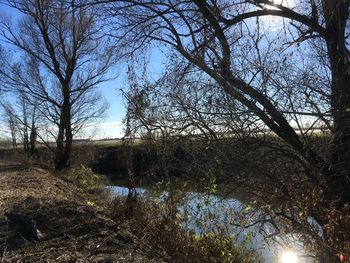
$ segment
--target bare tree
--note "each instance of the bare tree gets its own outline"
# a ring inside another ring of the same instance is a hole
[[[18,134],[20,135],[23,148],[24,152],[29,154],[33,154],[35,150],[36,140],[36,133],[38,126],[38,117],[36,113],[36,105],[31,105],[30,102],[25,93],[17,93],[18,97],[7,98],[8,100],[1,103],[2,108],[4,113],[5,119],[10,125],[9,126],[12,136],[14,143],[12,144],[17,145]]]
[[[96,86],[100,83],[107,80],[106,73],[115,61],[106,45],[101,23],[96,17],[96,12],[95,8],[77,7],[74,0],[70,1],[60,1],[32,0],[28,1],[16,0],[10,0],[6,3],[23,14],[23,18],[16,25],[9,19],[2,19],[0,27],[1,37],[24,55],[17,63],[6,62],[0,73],[6,86],[13,91],[26,93],[28,97],[35,99],[40,106],[37,108],[38,114],[45,116],[58,130],[51,129],[56,140],[55,159],[55,167],[58,171],[69,166],[70,156],[74,134],[86,124],[101,116],[106,107],[95,90]]]
[[[318,205],[308,209],[308,214],[324,227],[325,247],[330,246],[333,254],[339,253],[349,253],[349,244],[344,229],[330,233],[326,226],[331,224],[340,226],[339,218],[349,218],[348,206],[350,202],[350,180],[348,172],[350,168],[350,136],[349,47],[349,1],[316,0],[308,1],[277,1],[264,0],[242,1],[131,1],[97,1],[107,3],[105,12],[111,19],[112,31],[119,41],[127,41],[135,49],[150,41],[158,41],[167,45],[178,52],[183,59],[215,81],[215,86],[233,101],[237,101],[242,109],[257,117],[267,130],[275,134],[289,145],[299,164],[305,169],[302,177],[289,178],[290,182],[304,182],[303,190],[312,186]],[[320,151],[315,144],[310,143],[307,132],[316,127],[326,127],[330,140],[324,151]],[[291,208],[280,208],[279,214],[297,228],[303,225],[304,221],[289,216],[296,212]],[[266,27],[266,18],[277,18],[280,31]],[[197,123],[204,116],[192,114],[201,110],[201,106],[195,105],[191,116],[197,116],[196,120],[192,119],[191,123]],[[337,244],[332,240],[331,235],[342,236],[342,241]],[[329,214],[336,215],[335,210],[339,212],[338,217],[330,219]]]
[[[12,147],[15,151],[17,148],[17,144],[18,126],[18,122],[14,112],[14,110],[11,104],[9,103],[1,103],[2,108],[3,110],[4,120],[7,125],[8,130],[10,131],[12,144]]]
[[[232,56],[237,54],[236,48],[241,51],[240,44],[245,41],[250,29],[256,34],[260,34],[249,19],[248,28],[242,28],[242,24],[246,19],[271,15],[285,18],[291,21],[291,29],[287,28],[290,32],[282,40],[279,45],[288,44],[292,47],[299,42],[316,39],[321,42],[319,48],[327,48],[324,51],[329,60],[334,62],[329,64],[331,71],[326,73],[338,74],[337,78],[333,76],[329,89],[331,98],[334,133],[332,160],[339,150],[336,146],[339,137],[346,136],[345,120],[338,123],[340,111],[343,119],[346,112],[346,103],[339,103],[338,96],[333,96],[335,91],[346,92],[347,85],[343,83],[348,76],[346,72],[347,66],[342,65],[348,61],[348,52],[345,40],[347,36],[345,33],[347,20],[348,3],[332,2],[311,2],[292,8],[266,0],[230,4],[223,1],[163,2],[151,1],[146,3],[135,1],[116,1],[118,9],[111,10],[112,15],[123,15],[124,22],[123,26],[130,25],[125,29],[125,33],[138,31],[129,38],[135,41],[147,38],[161,41],[175,48],[182,56],[216,80],[223,90],[252,111],[274,132],[289,144],[304,157],[307,162],[317,170],[329,171],[330,166],[311,149],[304,146],[302,141],[292,127],[278,104],[265,90],[273,86],[270,82],[257,88],[254,84],[260,83],[255,79],[265,73],[263,69],[257,69],[251,73],[238,74],[240,59]],[[341,162],[336,164],[330,164],[341,183],[336,187],[328,187],[336,192],[328,195],[341,195],[345,203],[349,198],[347,174],[339,167],[349,162]],[[310,179],[320,184],[317,174],[310,174]],[[335,44],[343,52],[332,52]],[[333,178],[328,185],[338,181]],[[337,66],[333,65],[335,61],[342,64]],[[300,8],[304,8],[304,13],[298,12]],[[342,172],[335,172],[337,166]],[[135,25],[141,25],[141,21],[145,22],[139,28]],[[252,49],[253,45],[245,47]],[[270,74],[268,81],[272,78]],[[305,47],[310,48],[311,44]]]

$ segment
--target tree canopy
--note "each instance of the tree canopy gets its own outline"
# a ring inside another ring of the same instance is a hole
[[[47,130],[56,141],[57,146],[55,150],[55,165],[58,170],[69,166],[70,155],[73,136],[83,127],[99,118],[106,109],[106,105],[95,89],[98,84],[108,80],[106,73],[116,61],[116,56],[112,55],[111,51],[106,44],[102,22],[97,19],[96,9],[85,7],[77,7],[74,1],[24,1],[10,0],[6,3],[17,10],[22,14],[22,18],[16,23],[5,17],[0,22],[0,37],[15,49],[23,56],[14,58],[11,62],[8,56],[0,70],[3,85],[10,91],[28,94],[28,97],[50,124],[51,128]]]
[[[119,41],[129,43],[134,50],[150,42],[162,43],[170,48],[171,57],[182,65],[171,72],[173,81],[154,83],[154,87],[159,87],[157,92],[147,84],[137,85],[130,97],[134,99],[133,113],[138,116],[139,123],[147,128],[161,126],[169,128],[169,121],[180,121],[171,129],[185,131],[178,124],[188,122],[198,130],[215,138],[220,135],[220,127],[230,128],[230,123],[243,123],[232,118],[223,118],[235,112],[247,116],[244,120],[250,120],[261,131],[273,133],[289,146],[290,159],[296,159],[303,169],[302,177],[295,176],[280,182],[286,193],[296,191],[289,188],[294,178],[301,189],[310,189],[309,193],[316,196],[318,205],[310,207],[307,214],[324,227],[325,244],[332,244],[334,251],[346,249],[345,234],[340,230],[334,235],[342,236],[344,243],[338,246],[327,236],[328,214],[335,209],[345,218],[349,216],[347,208],[350,201],[350,144],[349,33],[349,1],[312,0],[308,1],[277,1],[263,0],[241,1],[196,1],[131,1],[100,1],[105,8],[103,14],[111,20],[111,33]],[[284,210],[282,203],[274,213],[288,219],[293,226],[301,225],[302,218],[291,217],[292,208]],[[321,134],[327,143],[321,149],[314,139]],[[156,97],[162,90],[168,97]],[[279,22],[272,25],[272,18]],[[170,103],[162,108],[166,100]],[[224,126],[219,120],[226,120]],[[180,116],[187,116],[186,120]]]

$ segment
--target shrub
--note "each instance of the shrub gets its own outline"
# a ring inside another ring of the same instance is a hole
[[[95,174],[91,169],[83,165],[79,165],[81,166],[71,169],[67,172],[64,175],[65,178],[71,181],[75,184],[85,193],[93,193],[100,192],[104,190],[107,184],[108,180],[105,176]]]

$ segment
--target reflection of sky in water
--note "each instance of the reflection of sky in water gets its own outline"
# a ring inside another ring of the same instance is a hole
[[[204,194],[193,192],[187,192],[184,202],[186,205],[180,204],[178,210],[180,215],[185,216],[183,228],[194,231],[199,234],[209,232],[219,233],[220,231],[230,235],[235,234],[238,243],[243,242],[248,235],[252,236],[252,242],[248,242],[247,248],[253,248],[258,250],[263,257],[265,262],[270,263],[279,263],[296,262],[294,261],[283,261],[282,258],[288,256],[289,251],[294,251],[298,256],[298,263],[310,263],[315,261],[305,255],[302,243],[295,238],[289,237],[289,245],[293,243],[293,247],[288,246],[286,242],[279,236],[275,241],[266,241],[256,228],[252,227],[248,229],[243,228],[232,225],[232,219],[244,212],[246,208],[240,201],[230,198],[224,199],[211,195],[209,196]],[[111,186],[112,194],[122,196],[127,196],[129,188],[117,186]],[[141,196],[146,196],[150,193],[144,188],[136,188],[136,192]],[[162,192],[156,197],[160,200],[164,199],[168,196],[167,192]],[[254,221],[254,214],[249,214],[250,219]],[[269,232],[268,225],[265,230]],[[224,230],[222,227],[226,227]]]
[[[128,188],[126,187],[115,186],[111,186],[110,189],[112,190],[112,194],[114,195],[121,196],[127,196],[128,194]],[[145,189],[141,188],[135,188],[136,192],[140,195],[142,196],[146,191]]]

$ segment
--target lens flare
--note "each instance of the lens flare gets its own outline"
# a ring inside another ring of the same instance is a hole
[[[296,254],[294,252],[290,251],[284,251],[283,253],[282,251],[281,259],[281,263],[298,263],[298,259]]]

